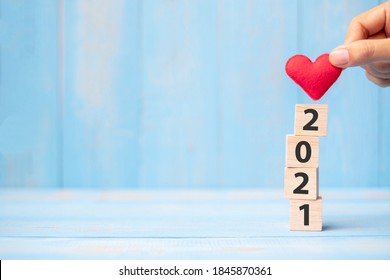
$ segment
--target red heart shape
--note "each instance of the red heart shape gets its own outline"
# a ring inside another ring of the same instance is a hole
[[[323,54],[316,59],[314,64],[310,59],[303,55],[296,55],[292,57],[288,60],[286,64],[285,69],[289,77],[293,79],[313,100],[319,100],[334,83],[340,75],[343,69],[333,66],[329,61],[329,54]]]

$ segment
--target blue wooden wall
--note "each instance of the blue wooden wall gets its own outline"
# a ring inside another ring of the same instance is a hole
[[[342,43],[348,24],[352,17],[378,4],[380,1],[356,0],[286,0],[230,1],[190,0],[185,1],[119,0],[0,0],[1,45],[0,100],[0,183],[1,187],[58,188],[198,188],[282,188],[285,159],[285,135],[293,132],[295,103],[311,103],[310,99],[285,75],[284,65],[289,56],[302,52],[313,59]],[[321,102],[329,104],[329,129],[327,137],[320,139],[320,175],[322,187],[390,186],[390,89],[380,89],[366,80],[362,69],[347,69]]]

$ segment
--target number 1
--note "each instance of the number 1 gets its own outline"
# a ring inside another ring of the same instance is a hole
[[[309,226],[309,204],[305,204],[301,206],[300,205],[299,209],[304,211],[304,226]]]

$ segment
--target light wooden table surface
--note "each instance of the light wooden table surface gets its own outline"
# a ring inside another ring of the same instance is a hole
[[[283,198],[282,190],[214,191],[195,191],[191,192],[175,191],[80,191],[73,190],[55,191],[14,191],[4,190],[0,192],[0,259],[390,259],[390,189],[350,189],[340,190],[334,189],[322,192],[324,204],[323,209],[324,232],[289,232],[289,201]]]

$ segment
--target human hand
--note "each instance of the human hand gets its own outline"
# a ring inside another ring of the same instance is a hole
[[[351,22],[348,29],[344,45],[337,47],[330,53],[329,58],[330,62],[335,66],[342,68],[356,66],[360,66],[365,69],[367,78],[376,84],[382,87],[390,86],[390,1],[389,1],[363,13],[355,17]]]

